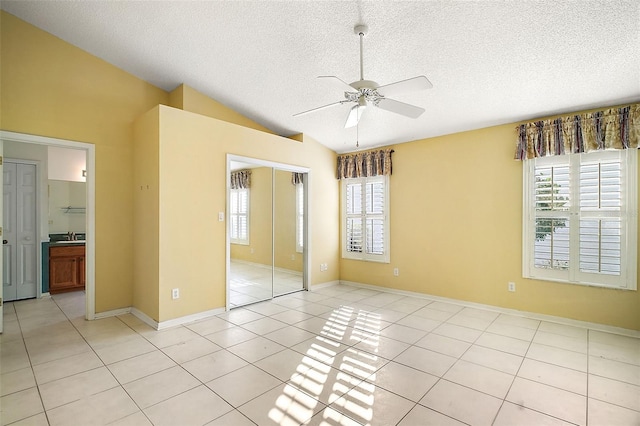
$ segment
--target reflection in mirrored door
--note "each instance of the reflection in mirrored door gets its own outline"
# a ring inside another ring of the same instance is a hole
[[[274,230],[274,263],[273,286],[274,296],[281,295],[304,289],[303,274],[304,264],[303,259],[304,193],[303,174],[294,172],[274,169],[274,220],[273,224]]]
[[[229,286],[230,307],[236,307],[273,298],[272,284],[273,272],[272,263],[273,255],[272,232],[272,168],[249,163],[232,162],[230,167],[231,171],[229,197],[230,272]]]
[[[285,170],[287,167],[264,161],[242,158],[229,161],[228,231],[229,235],[228,306],[232,308],[270,299],[276,296],[305,289],[306,254],[305,249],[305,182],[308,173]]]

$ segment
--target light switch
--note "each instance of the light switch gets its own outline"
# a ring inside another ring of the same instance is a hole
[[[218,215],[218,221],[223,222],[224,220],[224,212],[219,212]]]

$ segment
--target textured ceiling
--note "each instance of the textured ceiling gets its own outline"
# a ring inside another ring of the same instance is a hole
[[[183,82],[282,135],[305,133],[338,152],[354,151],[357,135],[362,148],[392,144],[554,114],[640,100],[640,4],[637,0],[575,1],[327,1],[1,1],[0,8],[169,92]],[[348,82],[359,79],[359,41],[352,28],[363,22],[370,29],[364,40],[364,77],[382,85],[419,75],[427,76],[435,88],[394,97],[398,100],[423,107],[427,112],[415,120],[374,108],[367,108],[357,129],[343,129],[349,105],[343,105],[296,118],[293,114],[343,99],[340,90],[315,77],[332,74]]]

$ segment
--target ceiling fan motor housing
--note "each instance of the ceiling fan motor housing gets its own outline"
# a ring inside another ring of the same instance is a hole
[[[352,102],[358,102],[362,105],[362,100],[366,100],[366,102],[370,102],[377,106],[379,102],[383,97],[376,90],[379,86],[377,82],[369,80],[360,80],[349,84],[357,91],[351,92],[344,92],[345,99]]]

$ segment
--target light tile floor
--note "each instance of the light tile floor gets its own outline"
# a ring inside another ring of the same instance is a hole
[[[83,319],[84,294],[63,294],[45,299],[6,303],[4,317],[5,332],[1,337],[1,423],[16,425],[261,425],[462,425],[640,425],[640,339],[441,302],[340,285],[290,295],[238,309],[201,321],[161,331],[152,329],[130,314],[88,322]]]

